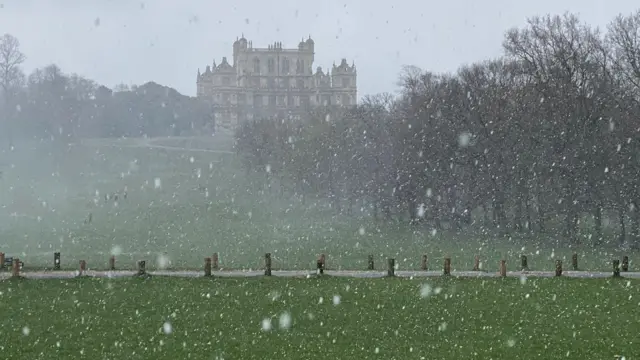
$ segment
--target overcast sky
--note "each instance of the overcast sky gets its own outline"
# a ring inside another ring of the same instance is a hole
[[[433,71],[453,71],[463,64],[500,55],[504,31],[515,26],[524,26],[527,17],[546,13],[559,14],[569,11],[579,14],[582,20],[604,29],[611,19],[620,13],[628,14],[640,7],[638,0],[538,0],[534,1],[502,0],[400,0],[394,1],[364,0],[320,1],[280,0],[267,1],[253,0],[220,1],[206,0],[155,0],[142,2],[130,0],[0,0],[0,33],[10,33],[19,38],[23,51],[28,57],[24,66],[27,71],[55,62],[66,72],[75,72],[111,87],[117,83],[140,84],[151,80],[172,87],[187,95],[195,95],[197,70],[225,56],[231,58],[233,41],[243,33],[258,48],[279,40],[287,47],[296,47],[301,38],[311,36],[316,42],[316,66],[328,67],[344,58],[356,62],[360,95],[396,90],[395,84],[402,65],[409,64]]]

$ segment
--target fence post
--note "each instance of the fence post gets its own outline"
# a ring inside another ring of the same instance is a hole
[[[138,263],[138,270],[137,274],[138,276],[142,276],[146,274],[146,261],[144,260],[139,260]]]
[[[2,252],[0,252],[0,270],[5,270],[5,254]]]
[[[78,276],[84,276],[86,271],[86,261],[84,260],[80,260],[79,265],[79,269]]]
[[[628,256],[624,255],[622,261],[622,269],[621,267],[622,272],[628,272],[629,270],[629,260]]]
[[[210,257],[206,257],[205,259],[204,270],[204,276],[206,277],[210,277],[212,274],[212,260]]]
[[[266,253],[265,256],[265,276],[271,276],[272,270],[271,265],[271,253]]]
[[[572,256],[572,267],[574,271],[578,271],[578,254],[576,253],[575,252]]]
[[[317,274],[319,275],[323,274],[325,265],[325,256],[326,255],[322,254],[318,257],[316,266]]]
[[[558,276],[562,276],[563,269],[562,266],[562,260],[557,259],[556,261],[555,270],[555,276],[560,277]]]
[[[18,258],[14,258],[12,262],[12,277],[16,278],[20,276],[20,261]]]
[[[500,262],[500,266],[499,270],[501,278],[502,277],[506,277],[507,273],[506,264],[506,260],[501,260]]]
[[[212,269],[215,270],[219,270],[219,256],[217,252],[214,252],[211,259],[212,261]]]
[[[108,269],[111,271],[115,271],[115,256],[111,256],[109,259]]]
[[[476,271],[480,271],[480,260],[479,255],[475,255],[473,269],[471,270]]]
[[[60,270],[61,266],[61,257],[60,252],[54,252],[54,270]]]
[[[421,270],[426,271],[428,270],[428,256],[425,254],[422,255],[421,266]]]
[[[620,260],[616,259],[614,260],[613,261],[613,276],[616,277],[620,277]]]
[[[389,258],[388,261],[388,276],[392,277],[395,276],[395,259],[393,258]]]
[[[446,275],[450,275],[451,271],[451,259],[452,258],[448,257],[444,259],[444,265],[443,274]]]
[[[374,256],[372,255],[368,255],[368,265],[367,269],[370,270],[374,270]]]
[[[529,270],[528,266],[528,262],[527,257],[526,255],[521,255],[521,270],[523,271],[527,271]]]

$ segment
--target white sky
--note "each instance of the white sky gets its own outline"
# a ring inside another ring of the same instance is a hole
[[[277,0],[270,1],[248,0],[224,1],[202,0],[156,0],[143,2],[123,0],[0,0],[0,33],[10,33],[19,38],[28,60],[24,65],[26,71],[55,62],[66,72],[75,72],[111,87],[117,83],[140,84],[151,80],[172,87],[185,94],[195,95],[195,80],[198,67],[202,70],[215,59],[219,63],[223,55],[231,58],[232,42],[243,33],[258,48],[280,40],[286,47],[295,47],[302,37],[312,36],[316,44],[316,66],[328,67],[344,57],[357,64],[359,95],[397,90],[395,84],[402,65],[409,64],[433,71],[454,71],[462,64],[499,56],[504,32],[511,27],[524,25],[527,17],[539,14],[561,14],[565,11],[578,13],[582,20],[603,29],[619,13],[628,14],[640,7],[640,2],[629,0],[546,0],[528,1],[506,0],[449,0],[445,1],[415,0],[382,1],[376,0],[311,1]]]

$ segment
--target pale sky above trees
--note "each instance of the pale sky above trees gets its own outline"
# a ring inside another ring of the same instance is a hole
[[[359,72],[358,82],[361,95],[395,90],[397,77],[402,65],[415,65],[434,72],[453,71],[463,64],[499,56],[502,52],[502,39],[507,28],[524,26],[527,17],[569,11],[580,15],[581,20],[603,29],[618,13],[629,14],[638,7],[637,1],[627,0],[543,0],[531,2],[505,0],[479,1],[470,0],[385,2],[368,0],[311,2],[287,1],[264,2],[251,0],[238,2],[156,0],[143,2],[119,0],[105,1],[53,0],[1,0],[0,15],[0,33],[11,33],[20,40],[22,51],[28,56],[23,68],[27,72],[54,62],[67,72],[75,72],[109,86],[121,83],[139,84],[152,80],[175,88],[184,94],[195,95],[195,78],[197,69],[231,54],[231,43],[243,33],[257,46],[264,46],[275,41],[282,41],[285,46],[295,46],[301,37],[312,36],[317,43],[316,66],[326,67],[344,57],[355,61]]]

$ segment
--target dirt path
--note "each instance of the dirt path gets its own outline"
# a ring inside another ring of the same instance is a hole
[[[78,271],[22,271],[21,276],[30,279],[68,279],[78,276]],[[387,276],[387,272],[379,271],[354,271],[342,270],[336,271],[328,270],[323,273],[328,276],[356,278],[381,278]],[[214,271],[213,276],[238,278],[264,276],[264,270],[232,270],[228,271]],[[148,271],[151,276],[166,276],[188,278],[201,277],[205,274],[201,271],[178,271],[167,270],[163,271]],[[88,270],[85,275],[98,278],[111,278],[130,277],[135,275],[135,271],[100,271]],[[426,278],[443,276],[441,271],[396,271],[394,276],[405,278]],[[564,271],[562,276],[573,278],[605,278],[613,276],[611,272]],[[310,277],[316,275],[314,271],[296,270],[273,270],[271,276],[280,277]],[[513,271],[507,273],[507,277],[552,277],[556,275],[553,271],[533,271],[527,272]],[[496,272],[453,271],[451,276],[460,277],[494,278],[500,275]],[[640,272],[626,272],[621,275],[626,278],[640,279]],[[10,275],[9,271],[0,273],[0,279],[8,279]]]

